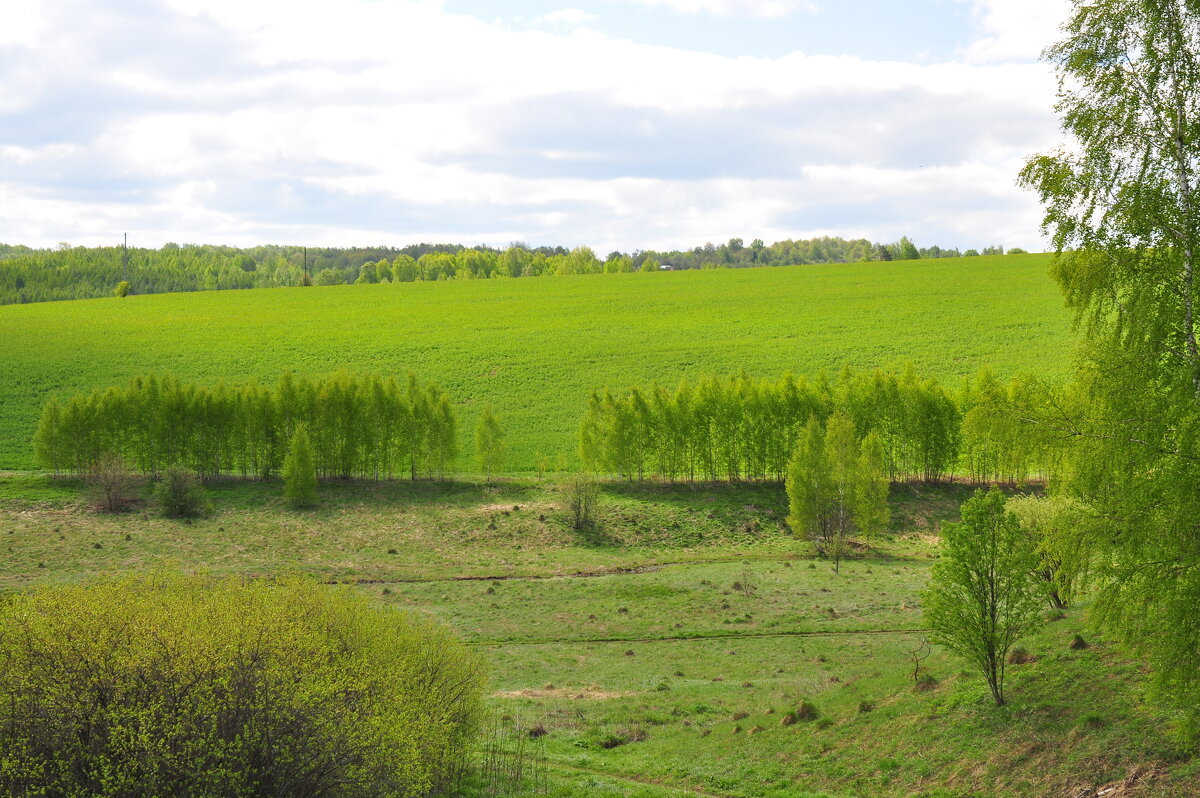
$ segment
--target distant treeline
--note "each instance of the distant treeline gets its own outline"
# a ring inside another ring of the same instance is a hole
[[[781,241],[768,246],[756,239],[748,246],[736,238],[720,245],[706,244],[690,250],[612,252],[602,261],[590,248],[530,247],[519,243],[505,249],[444,244],[421,244],[404,247],[334,248],[306,248],[295,246],[263,246],[247,248],[166,244],[158,250],[119,247],[35,249],[0,244],[0,304],[24,303],[109,296],[121,281],[129,282],[129,293],[142,294],[300,285],[308,282],[319,285],[459,279],[509,278],[595,273],[857,262],[980,255],[980,251],[917,247],[905,237],[892,245],[834,238]],[[981,254],[1004,254],[1004,247],[986,247]]]
[[[174,376],[139,375],[124,388],[114,387],[47,403],[33,443],[39,464],[56,472],[86,473],[108,456],[117,456],[130,467],[151,475],[176,466],[190,468],[205,477],[224,474],[266,478],[279,474],[295,427],[303,421],[312,443],[318,474],[328,477],[390,478],[397,474],[441,477],[450,472],[457,452],[457,419],[447,394],[435,384],[423,384],[412,374],[403,382],[377,375],[353,375],[343,372],[320,380],[285,373],[272,388],[256,384],[208,387],[182,382]]]
[[[918,377],[910,367],[901,373],[881,370],[858,373],[846,367],[834,382],[822,374],[814,380],[789,375],[773,381],[743,375],[685,380],[673,389],[660,386],[593,393],[580,426],[580,453],[586,468],[631,479],[653,476],[669,480],[783,480],[797,441],[811,417],[823,425],[839,409],[852,420],[859,440],[874,430],[882,441],[888,473],[892,481],[938,481],[955,472],[977,481],[1021,482],[1035,475],[1045,477],[1055,465],[1055,447],[1049,434],[1019,422],[1022,409],[1044,405],[1051,388],[1029,378],[1016,378],[1004,385],[985,369],[951,395],[936,380]]]

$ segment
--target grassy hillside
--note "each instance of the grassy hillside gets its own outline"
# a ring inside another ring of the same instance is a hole
[[[323,486],[321,506],[309,513],[286,510],[278,483],[221,482],[211,487],[215,515],[189,523],[161,519],[151,503],[126,516],[96,515],[87,508],[79,482],[0,473],[0,591],[78,579],[103,571],[181,568],[254,575],[299,571],[332,581],[354,582],[377,603],[438,618],[479,651],[490,665],[490,703],[503,722],[546,731],[526,749],[544,760],[551,796],[940,796],[1072,796],[1115,782],[1123,796],[1200,796],[1199,762],[1169,740],[1170,719],[1145,700],[1145,671],[1089,630],[1079,609],[1050,622],[1023,643],[1034,660],[1010,667],[1007,708],[992,707],[983,679],[935,647],[919,664],[933,679],[917,690],[911,675],[923,634],[920,596],[938,547],[935,532],[970,491],[965,485],[896,487],[891,532],[857,549],[838,574],[781,526],[787,499],[779,485],[691,486],[605,484],[596,528],[583,533],[572,531],[557,487],[529,480],[484,484],[334,483]],[[803,700],[816,706],[818,717],[784,722]],[[1078,651],[1067,645],[1078,632],[1090,643]]]
[[[922,373],[953,381],[989,363],[1002,375],[1025,370],[1058,377],[1069,366],[1069,321],[1042,254],[901,262],[531,279],[272,289],[116,298],[0,308],[0,468],[32,468],[30,439],[47,396],[121,383],[136,374],[159,369],[201,381],[273,380],[285,369],[318,374],[343,368],[403,373],[410,370],[442,383],[461,405],[463,468],[470,469],[471,433],[480,403],[492,402],[509,435],[510,470],[532,470],[539,454],[575,458],[575,431],[587,395],[593,388],[659,381],[674,384],[684,375],[744,369],[757,376],[836,370],[845,361],[863,368],[913,362]]]

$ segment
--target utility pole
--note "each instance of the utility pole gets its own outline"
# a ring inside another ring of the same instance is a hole
[[[308,274],[307,261],[307,248],[305,244],[303,247],[303,267],[304,275],[302,283],[303,286],[308,286],[310,282]]]
[[[127,266],[128,262],[127,251],[127,244],[128,234],[124,233],[123,252],[123,257],[122,261],[123,265],[123,281],[127,282],[128,280]]]

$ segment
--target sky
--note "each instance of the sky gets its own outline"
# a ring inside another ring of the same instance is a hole
[[[435,242],[590,246],[597,251],[685,248],[736,238],[772,241],[828,235],[965,248],[997,244],[1044,250],[1037,198],[1014,183],[1025,157],[1058,146],[1054,75],[1037,55],[1057,37],[1070,0],[279,0],[39,0],[0,3],[0,242],[36,246],[112,244],[128,233],[131,245],[178,243],[368,246]]]

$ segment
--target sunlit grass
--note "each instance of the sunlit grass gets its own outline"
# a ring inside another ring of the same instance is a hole
[[[673,385],[683,376],[744,370],[758,376],[835,371],[845,362],[864,368],[913,362],[919,372],[944,379],[950,387],[988,363],[1002,376],[1022,371],[1062,377],[1070,365],[1069,319],[1048,270],[1049,256],[1031,255],[921,261],[530,279],[276,289],[145,296],[0,307],[0,468],[32,468],[31,439],[45,398],[124,382],[147,371],[170,371],[189,381],[274,381],[285,368],[318,375],[342,369],[403,374],[411,370],[446,387],[460,408],[463,471],[473,471],[471,431],[481,404],[491,403],[508,434],[509,471],[533,471],[541,453],[552,467],[576,462],[576,427],[591,390],[657,381]]]

